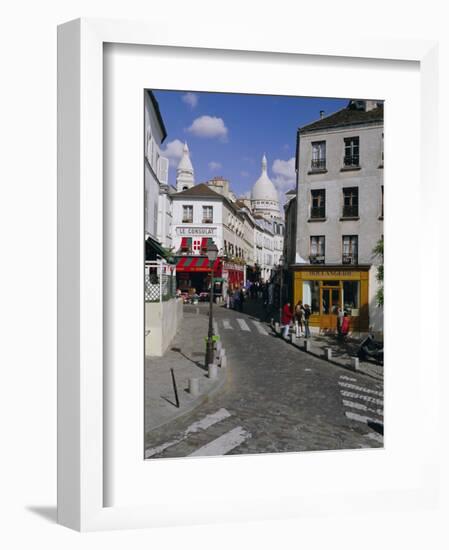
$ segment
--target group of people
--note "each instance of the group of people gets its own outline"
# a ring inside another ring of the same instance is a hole
[[[287,338],[289,333],[290,327],[294,325],[296,337],[304,336],[306,338],[310,338],[309,320],[311,313],[311,307],[307,304],[302,305],[302,301],[298,301],[293,311],[292,311],[290,302],[288,302],[283,306],[281,320],[281,329],[283,338]]]
[[[226,296],[226,307],[229,309],[234,309],[243,312],[243,306],[245,299],[245,290],[243,285],[240,286],[236,285],[235,287],[231,286],[227,289]]]

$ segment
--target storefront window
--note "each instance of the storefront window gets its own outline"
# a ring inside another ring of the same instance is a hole
[[[345,312],[349,315],[357,315],[359,311],[351,311],[354,310],[358,310],[360,306],[359,297],[359,281],[343,281],[343,301]]]
[[[312,313],[319,313],[319,281],[303,281],[303,305],[307,304],[311,307]]]

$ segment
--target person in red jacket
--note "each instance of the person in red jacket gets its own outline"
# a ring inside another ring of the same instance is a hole
[[[285,339],[288,337],[290,325],[292,320],[293,314],[292,316],[291,306],[290,302],[287,302],[283,307],[282,312],[281,323],[282,335]]]

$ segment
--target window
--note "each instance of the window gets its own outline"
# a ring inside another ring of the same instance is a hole
[[[183,205],[183,214],[182,223],[193,223],[193,206],[191,205]]]
[[[326,143],[324,140],[319,142],[312,142],[312,155],[311,170],[326,170]]]
[[[325,192],[324,188],[319,190],[311,190],[311,218],[325,218]]]
[[[345,138],[344,141],[345,146],[344,165],[346,167],[359,167],[359,137],[351,137],[349,138]]]
[[[343,188],[343,217],[346,218],[358,217],[359,213],[358,206],[358,187],[354,187],[350,188]]]
[[[318,264],[324,264],[325,258],[325,236],[310,236],[310,254],[309,258],[311,263]]]
[[[201,249],[201,240],[197,239],[196,238],[193,242],[193,249],[194,251],[199,253]]]
[[[203,218],[202,223],[212,223],[213,221],[213,207],[211,206],[203,206]]]
[[[346,315],[357,315],[359,311],[353,311],[359,309],[359,281],[343,281],[343,305]]]
[[[304,305],[308,304],[311,307],[312,313],[319,313],[319,298],[320,290],[319,281],[304,281],[303,284],[303,301],[302,299]]]
[[[347,235],[342,237],[342,264],[358,264],[358,236],[354,235]]]

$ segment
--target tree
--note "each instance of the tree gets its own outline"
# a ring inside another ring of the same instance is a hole
[[[379,283],[379,287],[376,293],[376,302],[378,306],[383,306],[384,302],[384,283],[383,285],[384,277],[384,240],[383,236],[377,243],[373,250],[374,256],[380,258],[380,263],[377,268],[377,272],[376,276]]]

